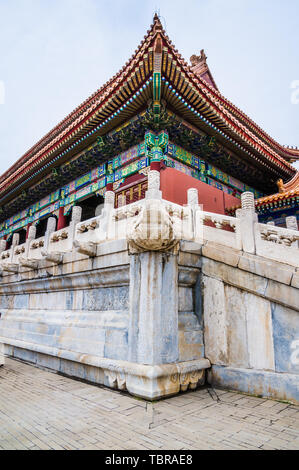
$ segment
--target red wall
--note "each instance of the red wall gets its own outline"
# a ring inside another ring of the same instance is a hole
[[[162,198],[181,205],[187,204],[187,190],[190,188],[194,188],[198,189],[199,197],[199,204],[203,204],[203,211],[225,214],[225,209],[240,204],[240,200],[237,198],[227,194],[220,190],[200,181],[173,168],[167,168],[160,171],[161,179]]]

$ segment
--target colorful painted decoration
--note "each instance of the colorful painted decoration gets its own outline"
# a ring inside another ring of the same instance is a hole
[[[147,131],[145,135],[146,156],[149,156],[151,162],[159,162],[163,160],[166,153],[169,139],[168,137],[168,133],[164,131],[161,132],[156,136],[153,132]]]
[[[108,168],[108,172],[109,174],[115,170],[136,159],[140,157],[145,155],[145,144],[141,144],[131,148],[125,152],[114,158],[107,163]]]
[[[110,182],[115,182],[137,172],[142,169],[146,168],[149,164],[150,163],[149,158],[143,158],[131,163],[131,164],[119,169],[114,172],[114,181]]]
[[[164,161],[168,167],[174,168],[203,182],[234,196],[239,197],[242,192],[247,191],[254,192],[256,199],[262,196],[259,192],[241,182],[175,144],[169,142],[168,132],[163,131],[156,135],[151,131],[147,131],[143,142],[125,151],[106,163],[92,170],[33,205],[7,220],[0,225],[0,237],[7,235],[56,211],[61,207],[65,207],[66,216],[75,202],[91,194],[104,194],[107,183],[113,183],[115,191],[123,183],[126,177],[141,171],[148,171],[152,161]]]

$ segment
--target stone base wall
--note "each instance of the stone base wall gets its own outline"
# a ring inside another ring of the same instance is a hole
[[[13,282],[3,282],[0,289],[1,334],[7,343],[11,340],[20,341],[26,350],[26,344],[40,344],[57,350],[64,349],[80,354],[92,354],[113,359],[128,359],[129,277],[129,257],[122,244],[110,244],[109,253],[100,254],[97,258],[87,260],[81,255],[67,259],[64,264],[57,266],[44,262],[44,267],[37,271],[28,271],[18,275],[18,279],[9,279]]]
[[[158,399],[165,396],[174,395],[181,391],[192,390],[205,384],[206,378],[205,370],[210,366],[209,360],[204,359],[164,365],[150,366],[118,360],[111,360],[97,356],[78,354],[65,350],[58,351],[40,344],[32,344],[9,340],[15,345],[5,344],[5,354],[9,356],[45,369],[57,372],[67,376],[92,383],[106,386],[110,388],[127,391],[133,395],[151,400]]]
[[[208,380],[213,384],[260,395],[299,402],[299,295],[298,248],[299,232],[257,223],[252,194],[245,193],[242,198],[242,210],[237,218],[203,212],[198,205],[198,196],[192,188],[188,190],[188,205],[183,207],[162,200],[159,188],[159,171],[149,171],[149,191],[143,201],[114,209],[114,192],[106,192],[103,212],[99,217],[76,223],[76,207],[68,234],[68,245],[59,231],[55,233],[55,219],[50,219],[44,239],[35,239],[36,228],[32,226],[23,257],[15,234],[11,250],[5,250],[6,241],[0,243],[1,254],[0,273],[0,341],[11,355],[72,376],[117,388],[148,399],[155,399],[197,387],[204,382],[206,369],[212,365]]]
[[[261,257],[210,244],[203,248],[202,271],[202,283],[204,302],[204,324],[205,354],[212,364],[212,369],[209,375],[210,382],[215,385],[263,396],[299,402],[299,317],[298,312],[299,302],[298,289],[292,285],[294,276],[298,274],[294,267],[271,261]]]
[[[298,375],[294,374],[271,372],[265,370],[247,369],[219,366],[213,365],[208,375],[208,382],[214,386],[232,390],[237,390],[252,395],[260,397],[267,397],[294,403],[299,404],[298,395]]]
[[[195,388],[205,381],[205,369],[210,368],[208,378],[211,384],[258,395],[299,402],[299,342],[298,289],[293,285],[297,278],[297,268],[209,242],[202,247],[192,242],[181,242],[179,250],[169,253],[151,252],[131,253],[125,240],[102,243],[98,246],[96,256],[92,258],[76,253],[66,255],[62,264],[56,266],[44,260],[39,270],[28,270],[4,278],[0,288],[0,343],[5,345],[6,354],[70,376],[120,389],[148,399],[154,399]]]
[[[203,330],[202,300],[200,283],[201,281],[201,258],[198,254],[188,253],[188,247],[182,245],[178,257],[178,332],[179,361],[189,361],[205,357]]]
[[[185,252],[167,254],[156,252],[130,253],[126,240],[119,240],[98,245],[96,255],[92,257],[74,252],[65,255],[62,264],[54,264],[45,260],[41,261],[37,270],[23,268],[18,274],[5,275],[0,286],[0,344],[4,345],[6,354],[19,359],[69,376],[123,390],[148,399],[154,399],[195,388],[205,383],[205,369],[211,365],[204,356],[203,335],[203,324],[199,291],[201,261],[199,256]]]

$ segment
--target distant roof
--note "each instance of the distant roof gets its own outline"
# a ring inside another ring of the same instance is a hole
[[[295,175],[288,183],[283,183],[282,179],[277,182],[279,193],[272,194],[255,200],[255,206],[257,210],[261,209],[265,206],[270,205],[277,203],[285,203],[289,200],[299,198],[299,170]],[[232,207],[227,210],[228,213],[232,214],[236,213],[234,212],[242,206],[238,205]]]

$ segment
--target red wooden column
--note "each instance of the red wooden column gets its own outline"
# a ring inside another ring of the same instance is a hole
[[[32,225],[32,223],[30,223],[27,225],[26,236],[26,241],[28,238],[29,234],[29,230]]]
[[[113,191],[113,183],[107,183],[106,186],[106,191]]]
[[[5,252],[7,249],[8,244],[7,241],[7,236],[6,234],[3,238],[6,242]]]
[[[150,170],[153,171],[153,170],[156,171],[160,172],[161,170],[161,162],[159,161],[154,161],[150,163]]]
[[[65,228],[67,224],[67,219],[65,215],[64,217],[64,207],[60,207],[59,210],[58,222],[57,226],[57,230],[59,230]]]

